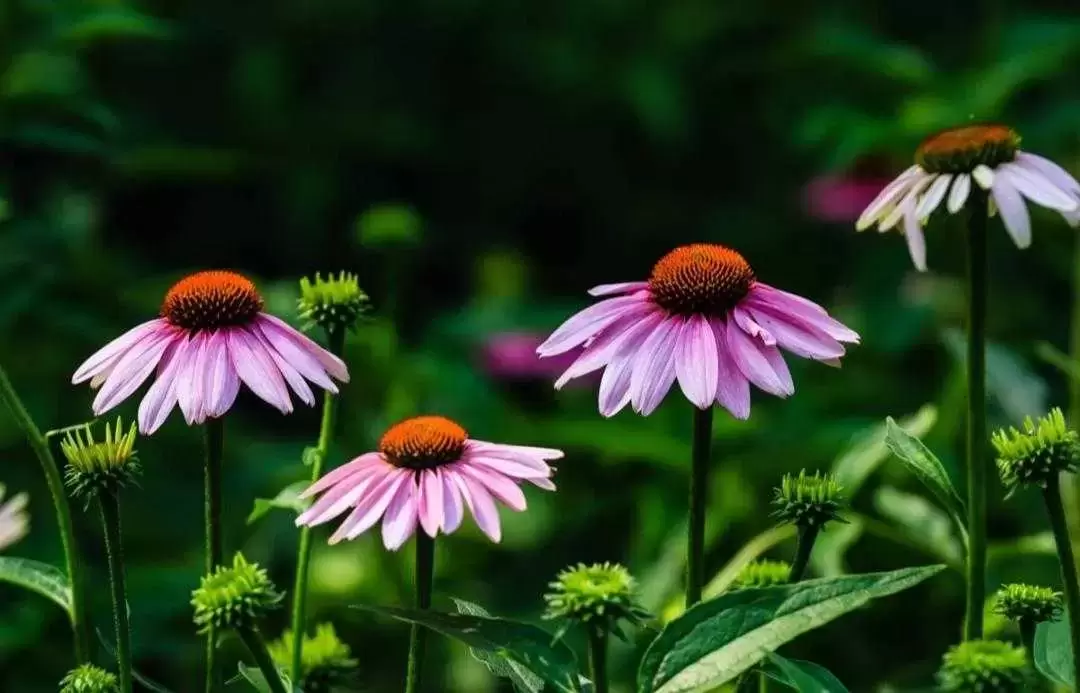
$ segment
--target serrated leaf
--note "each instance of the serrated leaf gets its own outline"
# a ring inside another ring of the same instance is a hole
[[[765,655],[802,634],[825,624],[878,598],[890,595],[915,586],[944,569],[943,564],[884,572],[809,580],[796,584],[735,591],[697,605],[668,625],[647,649],[638,672],[638,693],[680,693],[707,689],[729,682],[762,659]]]
[[[1033,655],[1036,669],[1047,678],[1070,689],[1074,688],[1074,667],[1068,620],[1068,615],[1064,614],[1059,621],[1040,623],[1037,627],[1034,640]]]
[[[496,652],[474,647],[469,647],[470,654],[476,659],[485,665],[495,677],[509,679],[518,693],[540,693],[544,687],[544,682],[540,677],[519,662],[501,656]],[[489,613],[480,606],[467,601],[451,597],[459,613],[472,616],[490,617]]]
[[[253,508],[247,519],[247,524],[252,524],[274,509],[290,510],[298,514],[310,507],[311,501],[307,499],[300,499],[299,494],[310,485],[310,481],[299,481],[284,487],[273,499],[259,498],[255,499]]]
[[[533,625],[506,619],[427,610],[420,610],[364,605],[355,605],[362,609],[406,622],[419,624],[472,647],[497,653],[526,667],[562,693],[577,693],[580,674],[573,651],[563,641],[554,641],[551,633]]]
[[[890,416],[886,421],[886,444],[896,457],[911,470],[953,517],[961,529],[963,528],[964,504],[940,461],[918,438],[903,430]]]
[[[51,600],[65,610],[70,617],[72,613],[72,597],[70,585],[67,576],[59,569],[47,563],[24,558],[0,556],[0,581],[11,583],[35,592]]]
[[[770,666],[764,668],[765,673],[772,678],[802,693],[849,693],[848,689],[828,670],[814,663],[801,660],[789,660],[775,653],[769,653],[768,657]]]

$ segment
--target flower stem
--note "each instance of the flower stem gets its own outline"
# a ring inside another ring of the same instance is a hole
[[[607,654],[607,642],[608,636],[606,632],[598,628],[589,628],[589,663],[594,693],[608,693]]]
[[[221,518],[222,496],[221,482],[224,441],[223,420],[211,417],[205,423],[206,449],[204,476],[205,567],[205,574],[211,574],[216,566],[223,563],[223,548]],[[207,632],[205,690],[209,693],[221,687],[221,674],[216,665],[216,649],[217,631],[212,628]]]
[[[987,442],[985,400],[985,354],[987,298],[987,249],[986,232],[988,213],[986,192],[979,191],[972,197],[969,213],[968,246],[968,276],[969,282],[967,374],[968,389],[967,436],[966,449],[968,484],[967,499],[969,541],[966,580],[966,606],[964,628],[964,640],[981,639],[983,632],[983,614],[985,606],[986,558],[986,505],[987,465],[984,453]]]
[[[426,609],[430,608],[433,579],[434,555],[434,540],[419,528],[415,535],[416,565],[416,601],[418,609]],[[425,653],[427,631],[425,627],[414,623],[411,627],[407,670],[406,693],[417,693],[421,690],[422,666]]]
[[[1034,641],[1037,624],[1031,618],[1021,618],[1018,622],[1018,626],[1020,631],[1022,644],[1025,650],[1029,662],[1034,668]]]
[[[1054,477],[1043,491],[1045,502],[1061,565],[1061,570],[1073,652],[1080,652],[1080,586],[1075,568],[1075,559],[1069,538],[1066,520],[1062,503],[1060,481]],[[1074,662],[1074,681],[1080,681],[1080,657],[1075,657]]]
[[[122,542],[120,507],[119,496],[114,492],[101,492],[98,497],[103,526],[110,579],[113,606],[117,661],[121,693],[132,693],[132,672],[130,630]]]
[[[311,552],[311,529],[305,525],[300,531],[297,565],[293,595],[293,605],[291,626],[293,633],[291,674],[293,681],[300,681],[302,650],[306,613],[307,585]],[[320,478],[333,433],[337,407],[337,397],[327,389],[324,394],[320,431],[311,472],[312,484]],[[343,351],[345,334],[342,329],[327,330],[328,343],[331,353],[339,357]]]
[[[689,499],[689,514],[686,601],[687,608],[700,601],[705,580],[704,558],[705,529],[708,492],[708,480],[712,431],[713,408],[694,409],[692,448],[692,464]]]
[[[1076,363],[1080,362],[1080,239],[1075,244],[1073,263],[1073,295],[1070,326],[1069,354],[1071,362]],[[1064,487],[1063,500],[1075,554],[1080,547],[1080,474],[1071,479]],[[1068,419],[1070,426],[1074,429],[1080,428],[1080,378],[1070,377],[1068,381],[1068,392],[1069,398]]]
[[[46,438],[38,428],[18,396],[4,369],[0,366],[0,396],[28,441],[42,468],[52,499],[57,518],[67,575],[70,582],[71,596],[70,618],[73,631],[75,656],[78,663],[88,663],[91,653],[90,623],[87,612],[85,585],[82,567],[78,559],[78,552],[71,514],[70,502],[65,492],[63,480]]]
[[[820,525],[799,526],[796,548],[796,554],[789,573],[789,583],[796,583],[802,580],[809,562],[813,547],[820,530]]]
[[[267,683],[270,691],[274,693],[288,693],[279,673],[271,657],[261,634],[255,626],[249,626],[236,629],[237,634],[250,652]]]

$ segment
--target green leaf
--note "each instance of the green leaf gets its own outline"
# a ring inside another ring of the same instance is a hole
[[[273,509],[279,509],[290,510],[298,514],[310,507],[311,501],[306,499],[300,499],[299,494],[310,485],[310,481],[299,481],[285,487],[273,499],[259,498],[255,499],[253,509],[247,519],[247,524],[252,524],[260,519]]]
[[[544,684],[543,680],[528,668],[512,659],[502,657],[496,652],[470,646],[469,652],[476,659],[485,665],[495,677],[509,679],[518,693],[539,693],[543,690]],[[459,613],[472,616],[490,617],[489,613],[478,605],[456,598],[452,598]]]
[[[577,693],[579,674],[575,655],[563,641],[554,642],[552,633],[532,625],[507,619],[436,611],[357,605],[358,608],[410,623],[420,624],[446,636],[460,641],[471,647],[488,651],[523,665],[557,690],[566,693]]]
[[[793,688],[801,693],[849,693],[848,689],[830,672],[823,667],[811,662],[800,660],[789,660],[775,653],[768,653],[770,666],[765,668],[765,673],[772,678]]]
[[[703,690],[726,683],[751,667],[768,653],[800,635],[861,607],[873,599],[893,594],[914,586],[943,570],[946,566],[934,565],[877,573],[808,580],[797,584],[735,591],[697,605],[669,624],[647,649],[638,672],[638,693],[674,693]]]
[[[59,569],[43,562],[21,558],[0,556],[0,581],[12,583],[38,593],[51,600],[62,608],[71,616],[72,612],[72,595],[67,576]]]
[[[266,678],[258,667],[250,667],[239,661],[238,666],[238,676],[234,677],[227,682],[231,684],[241,681],[245,681],[253,688],[260,693],[273,693]],[[283,672],[279,672],[281,679],[287,690],[295,691],[293,693],[303,693],[300,689],[292,686],[291,679]]]
[[[935,455],[916,437],[906,432],[890,416],[886,421],[886,445],[920,480],[943,505],[959,524],[962,529],[963,525],[964,506],[961,498],[952,484],[944,467]]]
[[[855,435],[849,445],[835,460],[832,465],[832,472],[844,487],[845,495],[849,498],[853,497],[874,472],[890,455],[885,443],[887,422],[878,422]],[[915,413],[901,420],[900,427],[912,435],[918,437],[925,436],[933,427],[938,419],[938,410],[933,404],[926,404]]]
[[[1034,659],[1037,670],[1049,679],[1070,689],[1074,688],[1074,668],[1067,614],[1060,621],[1040,623],[1037,627],[1034,642]]]

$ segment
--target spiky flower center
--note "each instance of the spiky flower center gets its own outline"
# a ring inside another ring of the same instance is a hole
[[[343,271],[336,275],[330,274],[325,280],[318,272],[313,279],[303,278],[299,281],[301,294],[298,304],[300,316],[304,321],[307,329],[317,325],[329,331],[350,329],[354,327],[370,306],[367,294],[360,288],[357,275]]]
[[[660,259],[653,268],[649,281],[649,287],[653,300],[671,313],[682,315],[703,314],[713,316],[724,315],[738,304],[749,292],[755,280],[754,272],[748,263],[738,252],[717,244],[693,244],[676,248]]]
[[[1019,693],[1030,690],[1033,678],[1023,649],[1004,642],[996,641],[972,640],[953,647],[945,655],[938,676],[941,690],[959,693]]]
[[[214,270],[199,272],[180,280],[167,292],[161,308],[161,316],[172,324],[192,331],[213,329],[221,327],[247,324],[262,310],[264,303],[254,284],[247,278],[234,272]]]
[[[544,596],[547,606],[544,619],[565,619],[605,630],[622,618],[636,624],[649,617],[648,613],[635,602],[636,583],[626,568],[621,565],[606,562],[592,565],[579,564],[560,572],[555,581],[549,583],[551,591]]]
[[[60,684],[59,693],[115,693],[119,691],[118,679],[114,674],[94,665],[84,664],[66,674]]]
[[[779,487],[775,489],[773,503],[776,508],[773,514],[783,521],[806,527],[820,527],[831,520],[839,520],[843,503],[842,486],[832,474],[817,472],[810,476],[804,468],[798,475],[784,474]]]
[[[1026,620],[1033,624],[1057,620],[1063,612],[1063,594],[1048,587],[1014,583],[1003,585],[996,594],[995,611],[1013,620],[1020,621]]]
[[[467,436],[465,429],[449,419],[439,416],[420,416],[397,423],[386,431],[380,441],[379,448],[388,461],[396,466],[418,470],[434,468],[457,461],[464,452]]]
[[[225,628],[243,628],[252,624],[261,616],[278,605],[283,598],[269,578],[267,572],[257,564],[248,562],[241,553],[237,553],[231,566],[220,565],[211,573],[201,578],[199,588],[193,591],[191,603],[194,607],[194,620],[202,633],[212,627]]]
[[[916,151],[915,162],[929,173],[969,173],[980,164],[993,168],[1014,159],[1019,148],[1020,136],[1010,128],[1000,124],[983,124],[965,126],[941,131],[925,139]]]

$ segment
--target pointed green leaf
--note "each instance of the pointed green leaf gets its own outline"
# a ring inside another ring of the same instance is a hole
[[[542,679],[524,665],[512,659],[503,657],[496,652],[470,646],[469,652],[476,659],[485,665],[495,677],[509,679],[518,693],[540,693],[544,687],[544,683]],[[452,598],[459,613],[472,616],[490,617],[489,613],[478,605],[456,598]]]
[[[552,634],[536,626],[507,619],[435,611],[356,605],[361,609],[388,616],[410,623],[417,623],[472,647],[495,653],[504,658],[512,660],[524,666],[562,693],[577,693],[579,674],[575,656],[565,643],[553,640]]]
[[[70,586],[66,575],[58,568],[42,562],[23,558],[0,556],[0,581],[12,583],[38,593],[51,600],[62,608],[71,616],[72,608],[72,598]]]
[[[849,693],[848,689],[830,672],[823,667],[811,662],[800,660],[789,660],[775,653],[768,653],[770,666],[765,668],[765,673],[772,678],[802,693]]]
[[[1060,621],[1040,623],[1037,627],[1034,642],[1034,658],[1036,669],[1048,679],[1070,689],[1074,688],[1074,665],[1067,616],[1066,613]]]
[[[919,479],[956,520],[964,516],[964,505],[941,462],[918,438],[906,432],[890,416],[887,420],[886,445]]]
[[[638,693],[678,693],[708,689],[730,681],[783,644],[864,605],[873,599],[893,594],[916,585],[944,569],[943,564],[886,572],[808,580],[797,584],[735,591],[697,605],[669,624],[647,649],[638,672]]]
[[[307,481],[299,481],[285,487],[273,499],[259,498],[255,499],[253,508],[247,519],[247,524],[252,524],[260,519],[273,509],[279,509],[290,510],[298,514],[310,507],[311,501],[306,499],[300,499],[299,494],[311,484]]]

